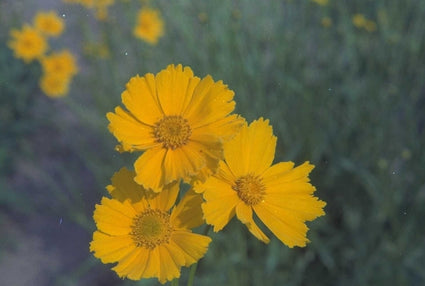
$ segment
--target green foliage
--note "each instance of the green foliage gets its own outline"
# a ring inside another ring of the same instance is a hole
[[[221,233],[213,234],[213,242],[207,255],[200,263],[194,285],[425,285],[425,229],[420,225],[425,216],[425,185],[423,179],[425,132],[425,16],[425,2],[413,0],[367,1],[332,1],[326,6],[319,6],[311,1],[168,1],[151,1],[162,12],[167,32],[156,47],[131,37],[132,27],[140,1],[117,2],[111,9],[107,22],[96,23],[76,6],[66,6],[63,10],[71,22],[69,39],[63,40],[81,44],[75,47],[83,69],[73,85],[70,96],[56,104],[52,99],[39,107],[44,110],[55,109],[44,130],[53,130],[61,142],[60,155],[54,162],[54,177],[48,166],[42,165],[40,184],[45,187],[58,206],[51,209],[56,214],[59,207],[65,209],[64,216],[92,232],[91,213],[111,175],[124,164],[131,166],[134,155],[117,154],[113,149],[115,142],[107,130],[105,114],[120,103],[120,93],[131,76],[149,72],[156,73],[170,63],[189,65],[197,76],[212,75],[215,80],[222,80],[236,93],[237,111],[251,121],[259,117],[269,118],[279,139],[275,161],[293,160],[297,165],[307,160],[316,165],[311,178],[317,189],[317,196],[327,202],[326,216],[308,224],[311,229],[308,234],[311,243],[305,248],[289,249],[274,238],[268,246],[258,241],[238,222],[234,221]],[[3,44],[0,48],[0,125],[1,129],[0,166],[16,156],[16,142],[25,141],[27,133],[36,122],[20,118],[31,118],[33,96],[43,96],[34,93],[37,70],[11,58],[11,53]],[[58,280],[73,285],[96,268],[99,276],[110,272],[109,267],[93,268],[96,263],[89,259]],[[377,31],[370,32],[354,27],[351,18],[356,13],[362,13],[377,24]],[[109,50],[109,58],[83,52],[86,43],[102,45]],[[138,282],[116,280],[116,285],[157,285],[150,280]],[[320,24],[323,17],[332,18],[332,25],[326,29]],[[10,206],[17,209],[23,202],[19,202]],[[183,272],[182,282],[187,278],[187,269]],[[41,157],[33,156],[30,160],[37,161]]]

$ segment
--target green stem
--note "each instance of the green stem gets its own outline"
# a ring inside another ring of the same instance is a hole
[[[171,281],[171,286],[178,286],[179,282],[179,279],[177,278]]]
[[[191,266],[188,280],[187,286],[192,286],[193,284],[194,279],[198,264],[199,263],[196,263]]]

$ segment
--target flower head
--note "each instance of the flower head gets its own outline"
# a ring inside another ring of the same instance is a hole
[[[94,216],[97,228],[93,235],[93,240],[90,245],[90,250],[104,263],[117,263],[113,269],[120,277],[135,280],[156,277],[162,284],[180,276],[180,267],[189,266],[199,260],[206,252],[211,239],[207,236],[192,233],[191,229],[203,223],[200,205],[202,198],[192,191],[188,191],[178,204],[170,211],[174,205],[179,191],[178,184],[176,183],[163,190],[160,194],[148,191],[133,181],[134,173],[124,168],[112,176],[112,185],[106,187],[113,199],[104,197],[100,205],[96,205]]]
[[[244,126],[238,135],[224,144],[224,161],[220,161],[218,170],[215,175],[209,177],[204,184],[200,184],[195,187],[195,191],[203,193],[205,201],[202,206],[206,222],[214,226],[214,231],[219,231],[226,225],[235,214],[240,221],[246,225],[251,233],[259,239],[267,243],[269,239],[256,224],[253,219],[253,213],[284,243],[290,247],[297,246],[305,246],[308,241],[306,234],[308,229],[304,222],[313,220],[317,217],[324,215],[323,208],[326,204],[312,195],[315,189],[309,182],[308,175],[314,166],[307,162],[295,168],[293,162],[283,162],[271,166],[275,154],[276,140],[268,121],[261,118],[248,126]]]
[[[41,62],[42,66],[45,73],[51,73],[55,74],[59,76],[67,77],[71,77],[75,75],[78,71],[78,67],[77,66],[76,61],[72,53],[71,54],[68,50],[64,50],[60,52],[52,53],[48,56],[42,57]]]
[[[180,179],[190,180],[205,168],[215,169],[219,160],[222,156],[222,142],[231,138],[239,129],[245,121],[236,115],[229,115],[233,110],[235,106],[233,99],[234,93],[221,82],[214,82],[210,75],[202,79],[194,76],[192,70],[188,67],[170,65],[156,75],[147,74],[143,77],[135,76],[126,84],[126,89],[122,94],[122,100],[128,111],[116,106],[114,113],[108,113],[107,117],[110,122],[109,129],[122,145],[120,149],[124,151],[145,151],[136,161],[134,165],[136,173],[135,181],[148,189],[158,192],[166,185]]]
[[[58,36],[62,33],[64,28],[64,24],[63,19],[61,19],[54,11],[51,11],[47,12],[41,12],[37,13],[34,20],[34,24],[35,28],[43,34],[47,36],[57,37]]]
[[[158,10],[146,8],[140,10],[137,19],[137,23],[133,31],[135,36],[151,44],[157,44],[158,40],[164,33],[163,28],[164,24],[162,19]]]
[[[70,81],[69,77],[65,77],[59,74],[51,73],[46,73],[41,77],[40,82],[40,87],[41,89],[47,96],[55,98],[60,97],[67,95],[69,88]]]
[[[12,29],[11,34],[12,39],[8,43],[9,46],[14,52],[15,57],[23,59],[27,63],[35,59],[39,58],[45,53],[48,48],[48,45],[44,37],[40,34],[38,30],[28,25],[24,25],[21,30]]]

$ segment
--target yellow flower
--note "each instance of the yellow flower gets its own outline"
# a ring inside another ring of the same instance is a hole
[[[215,82],[209,75],[202,79],[194,76],[192,70],[188,67],[169,65],[166,69],[159,72],[156,76],[150,73],[142,77],[136,76],[130,79],[126,86],[126,90],[122,93],[122,100],[128,111],[120,107],[115,107],[115,113],[109,112],[106,116],[110,122],[109,129],[122,145],[122,150],[127,151],[146,150],[137,160],[134,165],[136,173],[135,181],[147,188],[159,193],[165,185],[182,178],[188,180],[197,174],[204,167],[215,168],[218,160],[222,158],[222,142],[231,138],[239,129],[244,121],[237,115],[229,115],[233,110],[236,104],[233,100],[234,92],[230,90],[221,81]]]
[[[41,62],[44,72],[50,74],[55,74],[59,76],[66,77],[72,77],[78,72],[78,68],[74,56],[67,50],[63,50],[63,51],[51,54],[42,58]]]
[[[319,5],[324,6],[326,6],[328,4],[329,0],[311,0],[314,2]]]
[[[332,19],[328,17],[324,17],[323,19],[322,17],[321,23],[323,27],[328,28],[332,25]]]
[[[60,97],[67,95],[69,88],[70,81],[69,77],[65,77],[59,74],[49,73],[48,74],[44,74],[40,80],[40,87],[42,90],[47,96],[55,98]]]
[[[113,199],[103,197],[100,205],[96,205],[94,216],[97,228],[93,235],[93,240],[90,245],[90,251],[104,263],[118,263],[113,269],[120,277],[134,280],[155,277],[162,283],[180,277],[180,270],[182,266],[189,266],[203,257],[206,252],[211,239],[207,236],[192,233],[191,229],[203,224],[201,207],[202,197],[192,191],[188,191],[178,204],[170,211],[174,205],[179,191],[178,183],[173,184],[170,188],[165,189],[159,194],[147,191],[133,181],[134,173],[123,168],[112,177],[112,185],[107,187]]]
[[[146,8],[140,10],[139,15],[138,13],[137,23],[133,31],[135,36],[151,44],[157,44],[158,40],[163,34],[163,28],[164,24],[160,14],[158,10]]]
[[[36,14],[34,21],[34,25],[36,29],[37,29],[43,34],[47,36],[57,37],[58,36],[63,32],[64,27],[64,23],[62,19],[53,11],[48,11],[50,12],[40,12]]]
[[[216,174],[208,178],[205,183],[195,187],[195,191],[203,193],[205,201],[202,206],[206,222],[214,226],[214,231],[219,231],[226,225],[235,214],[240,221],[245,224],[253,235],[267,244],[270,240],[260,229],[253,220],[253,211],[262,222],[284,243],[290,247],[297,246],[305,246],[308,241],[306,237],[307,227],[304,221],[310,221],[324,214],[323,208],[326,204],[312,195],[316,188],[309,183],[308,175],[314,166],[307,162],[295,168],[293,162],[282,162],[271,166],[274,157],[276,144],[276,139],[267,120],[261,118],[249,125],[245,125],[237,136],[224,144],[224,155],[225,161],[220,161]]]
[[[363,14],[356,14],[352,17],[352,21],[355,27],[356,26],[358,28],[363,28],[365,25],[367,20],[366,19]]]
[[[25,24],[22,30],[13,29],[10,34],[12,38],[8,44],[9,46],[14,52],[15,57],[22,59],[27,63],[39,58],[43,55],[48,48],[48,45],[44,37],[35,29]]]
[[[376,31],[377,27],[375,22],[371,20],[367,20],[364,26],[365,30],[369,32],[373,32]]]

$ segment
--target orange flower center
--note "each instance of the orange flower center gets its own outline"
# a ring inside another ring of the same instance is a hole
[[[156,209],[147,209],[135,217],[133,221],[132,230],[130,234],[137,247],[144,247],[148,249],[154,249],[158,245],[169,242],[173,229],[170,223],[170,215],[166,212]]]
[[[159,121],[154,125],[154,134],[156,141],[162,143],[164,148],[171,149],[173,150],[182,146],[186,144],[189,139],[191,135],[191,129],[189,125],[187,120],[182,117],[177,115],[171,116],[165,116]]]
[[[265,193],[265,187],[262,181],[262,178],[258,176],[252,174],[248,174],[237,179],[232,187],[232,189],[236,191],[240,199],[246,203],[246,204],[251,206],[257,204],[263,200]]]

